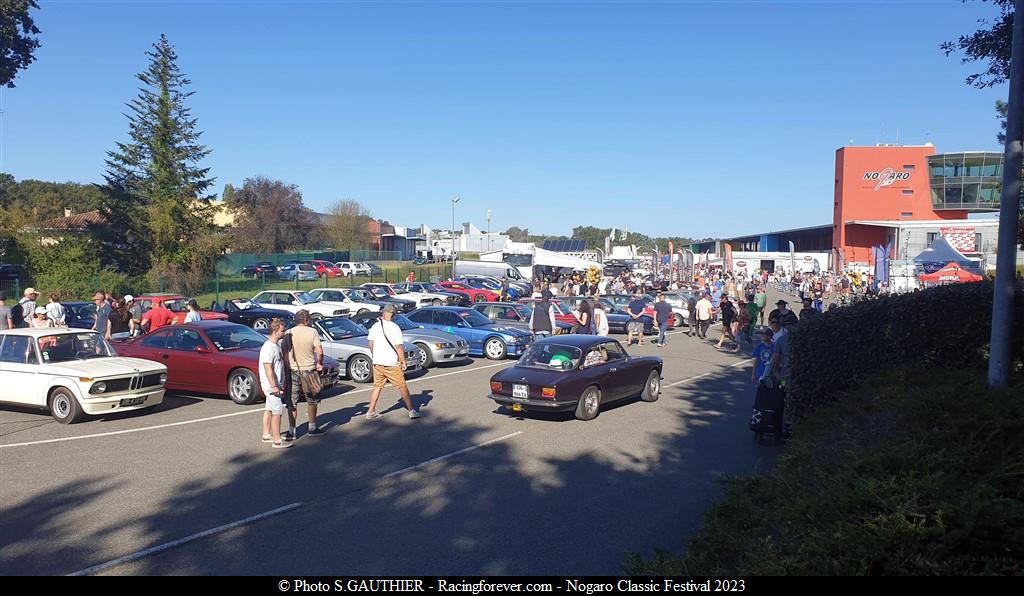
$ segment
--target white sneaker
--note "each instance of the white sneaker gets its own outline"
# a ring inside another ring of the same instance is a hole
[[[410,410],[407,416],[411,419],[416,419],[421,417],[421,415],[418,411],[414,410]]]

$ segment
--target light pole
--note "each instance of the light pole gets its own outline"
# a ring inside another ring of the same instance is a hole
[[[487,225],[488,247],[488,252],[490,252],[492,248],[491,241],[491,233],[490,231],[492,215],[492,212],[489,208],[487,211]]]
[[[455,206],[461,199],[461,197],[457,196],[451,199],[452,205],[452,226],[451,230],[452,234],[451,241],[452,239],[452,248],[450,256],[450,259],[454,260],[456,251],[455,246]]]

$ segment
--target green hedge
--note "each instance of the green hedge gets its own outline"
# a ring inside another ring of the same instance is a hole
[[[986,365],[990,333],[993,286],[990,281],[935,287],[922,291],[890,296],[858,303],[828,312],[817,318],[803,322],[794,329],[790,340],[791,374],[789,383],[790,407],[795,420],[802,418],[818,406],[833,399],[837,392],[858,385],[866,378],[907,365],[931,368],[952,367],[960,368]],[[1018,290],[1015,302],[1014,358],[1019,360],[1024,350],[1024,297]]]

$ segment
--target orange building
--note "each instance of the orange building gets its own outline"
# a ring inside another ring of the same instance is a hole
[[[872,246],[892,243],[894,257],[900,240],[897,231],[901,221],[965,220],[970,212],[998,210],[999,186],[1002,168],[1002,153],[976,152],[937,154],[931,144],[920,146],[842,147],[836,151],[833,237],[834,263],[846,265],[873,265]]]

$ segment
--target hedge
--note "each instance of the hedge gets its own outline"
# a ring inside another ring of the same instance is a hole
[[[993,283],[985,281],[935,287],[911,293],[882,297],[826,312],[822,316],[802,322],[792,330],[790,342],[791,372],[788,387],[792,416],[798,421],[819,406],[832,400],[839,391],[858,386],[864,379],[907,365],[933,369],[939,367],[968,368],[986,366],[990,336]],[[1014,359],[1018,364],[1024,350],[1024,295],[1018,289],[1015,300]]]

